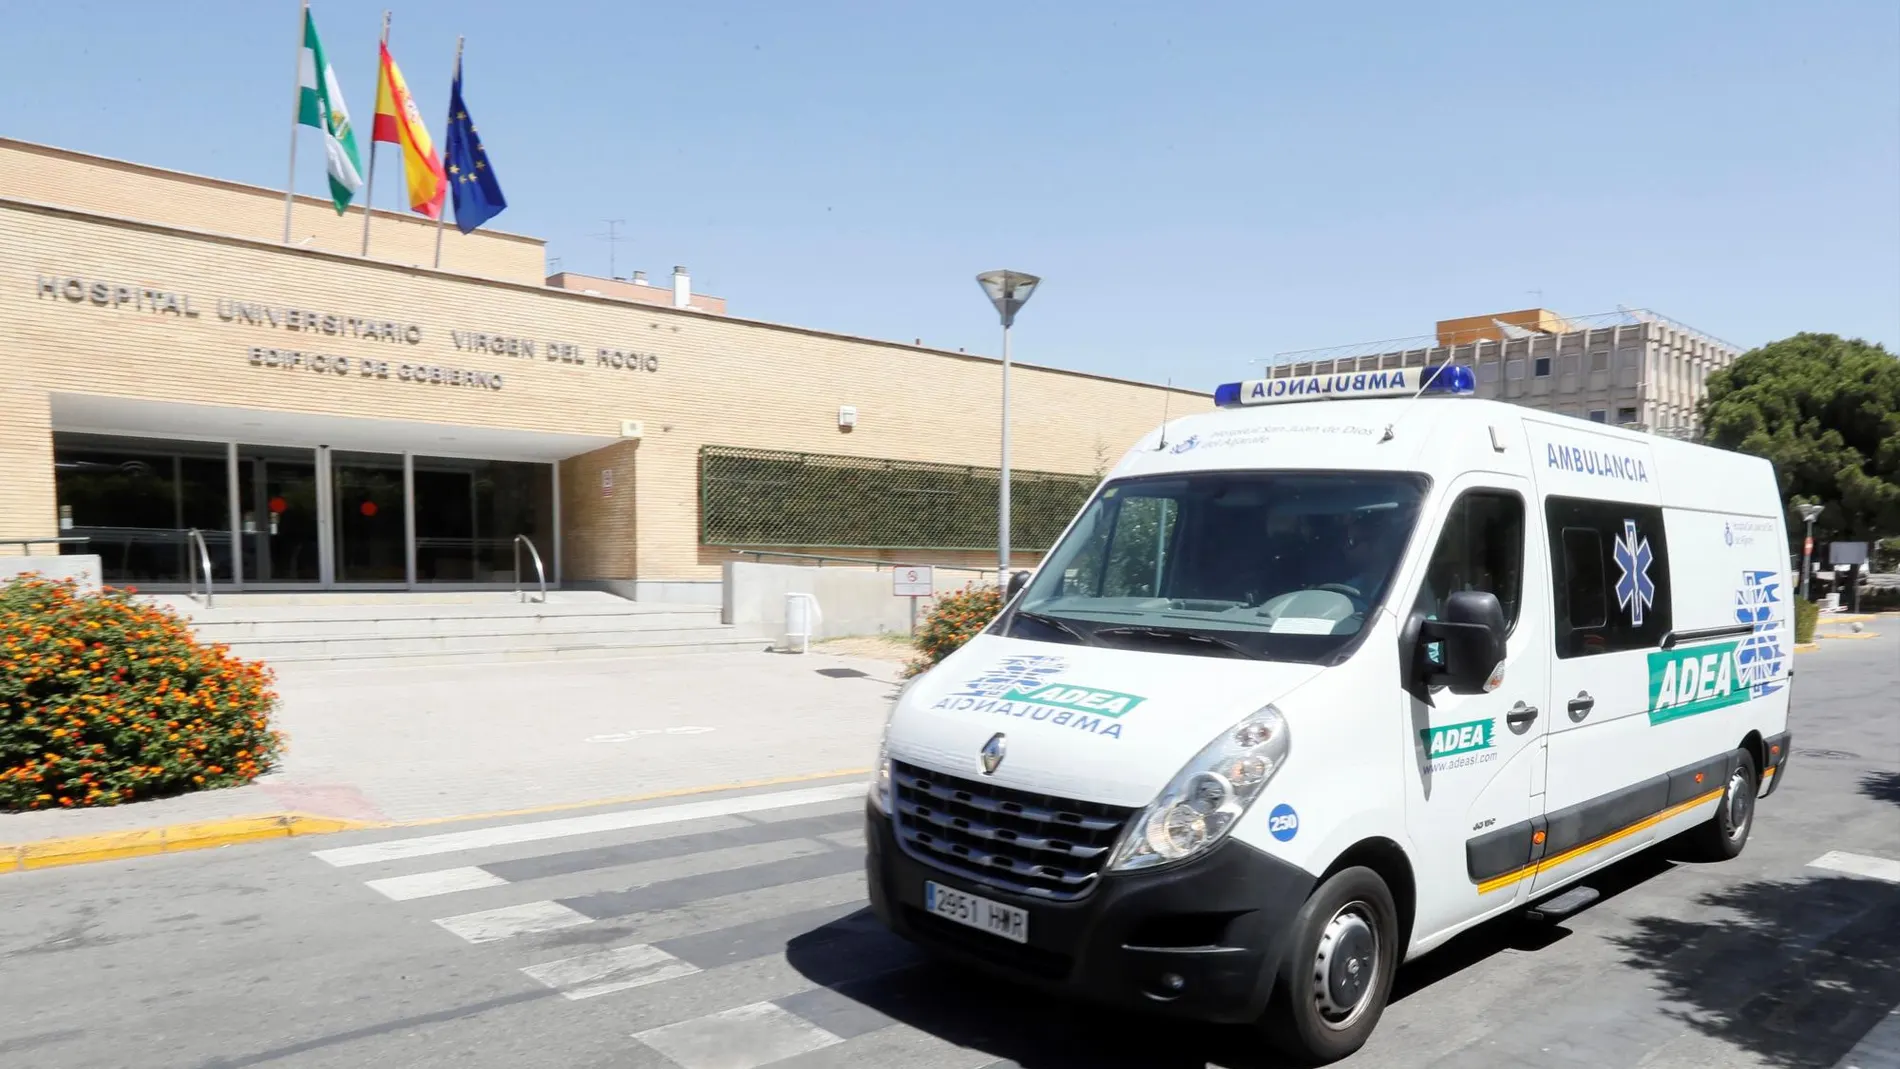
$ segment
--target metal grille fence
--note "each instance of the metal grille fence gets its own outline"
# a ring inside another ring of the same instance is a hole
[[[994,468],[704,445],[701,450],[701,512],[703,545],[921,550],[995,550],[999,471]],[[1011,470],[1012,548],[1030,551],[1047,550],[1098,483],[1093,476]]]

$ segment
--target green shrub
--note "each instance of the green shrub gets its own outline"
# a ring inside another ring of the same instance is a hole
[[[248,782],[274,767],[282,743],[268,723],[276,698],[264,665],[231,656],[225,647],[197,643],[187,623],[167,609],[134,601],[129,590],[82,591],[72,582],[26,576],[0,584],[0,811],[101,806]]]
[[[914,640],[919,654],[907,665],[906,676],[914,676],[932,667],[981,631],[1000,610],[1002,604],[1001,591],[995,586],[973,586],[960,591],[938,597]]]
[[[1816,603],[1798,597],[1794,599],[1795,617],[1795,634],[1797,645],[1812,642],[1818,619],[1819,607]]]

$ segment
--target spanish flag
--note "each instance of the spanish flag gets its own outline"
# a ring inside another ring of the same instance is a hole
[[[448,187],[444,168],[400,71],[384,44],[380,48],[380,70],[372,135],[372,141],[396,143],[401,146],[411,209],[431,219],[439,219]]]

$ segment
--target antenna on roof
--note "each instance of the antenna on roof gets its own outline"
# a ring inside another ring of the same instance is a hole
[[[1160,431],[1160,435],[1156,451],[1161,451],[1167,447],[1166,434],[1169,409],[1169,403],[1171,399],[1171,377],[1166,380],[1167,384],[1164,390],[1164,407],[1163,420]]]
[[[625,223],[625,219],[611,219],[605,221],[608,228],[607,233],[592,235],[596,238],[605,241],[609,244],[610,265],[608,278],[617,278],[617,245],[630,239],[620,235],[617,228]]]
[[[1395,425],[1406,416],[1423,393],[1427,385],[1450,366],[1455,347],[1446,346],[1447,356],[1441,364],[1434,368],[1428,367],[1420,377],[1418,388],[1407,401],[1405,406],[1386,427],[1379,441],[1382,444],[1395,438]]]

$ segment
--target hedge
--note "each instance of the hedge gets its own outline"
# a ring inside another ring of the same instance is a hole
[[[1798,597],[1794,599],[1795,617],[1795,636],[1797,644],[1804,644],[1812,642],[1818,619],[1819,607],[1817,603]]]
[[[269,725],[276,698],[266,666],[232,656],[224,646],[197,643],[188,624],[167,608],[136,601],[131,590],[106,588],[88,593],[70,581],[24,576],[0,587],[0,812],[111,805],[197,790],[245,784],[275,767],[283,740]]]

